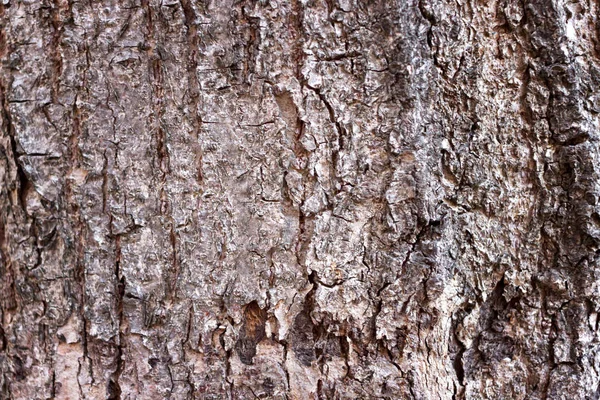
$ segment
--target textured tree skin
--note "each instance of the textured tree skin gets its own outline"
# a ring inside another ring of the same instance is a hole
[[[600,126],[600,3],[595,0],[103,0],[3,0],[0,10],[0,399],[536,399],[600,399],[600,210]]]

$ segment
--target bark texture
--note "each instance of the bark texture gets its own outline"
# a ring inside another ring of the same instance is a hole
[[[589,399],[600,399],[600,267],[600,144],[598,140],[600,103],[600,3],[595,0],[103,0],[3,0],[0,6],[0,290],[0,398],[5,399]]]

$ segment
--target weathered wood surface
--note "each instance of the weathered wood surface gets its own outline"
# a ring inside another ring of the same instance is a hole
[[[0,309],[0,399],[256,399],[598,399],[600,395],[599,306],[599,153],[600,71],[599,2],[591,0],[395,0],[220,1],[172,0],[2,0],[0,46]]]

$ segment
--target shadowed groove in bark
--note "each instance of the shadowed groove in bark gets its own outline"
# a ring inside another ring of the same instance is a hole
[[[266,311],[261,309],[256,302],[252,302],[245,307],[244,312],[244,318],[239,337],[235,346],[237,352],[240,359],[244,364],[251,365],[253,364],[253,359],[256,354],[256,347],[259,342],[265,338],[265,331]]]

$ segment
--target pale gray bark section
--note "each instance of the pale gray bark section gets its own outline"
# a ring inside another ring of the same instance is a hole
[[[180,0],[4,0],[0,6],[0,310],[0,398],[5,399],[567,399],[600,399],[599,298],[600,210],[599,142],[600,82],[599,2],[592,0],[305,0],[240,1]]]

